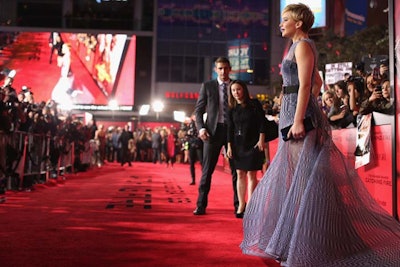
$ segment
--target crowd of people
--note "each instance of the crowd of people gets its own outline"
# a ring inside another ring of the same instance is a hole
[[[72,152],[78,155],[85,149],[85,143],[89,141],[92,135],[90,127],[71,117],[59,113],[56,102],[52,100],[36,102],[33,94],[26,85],[18,93],[13,86],[13,74],[9,73],[0,91],[0,131],[2,138],[1,174],[2,182],[1,191],[4,192],[5,184],[5,179],[11,175],[15,175],[14,161],[19,161],[22,154],[21,147],[21,141],[16,144],[12,141],[18,134],[32,137],[29,141],[29,158],[36,158],[38,162],[35,165],[40,165],[42,161],[48,161],[49,169],[55,174],[60,155],[68,149],[69,144],[74,143],[75,151]],[[50,153],[45,153],[41,150],[33,148],[38,145],[33,143],[38,140],[48,148],[44,149]],[[73,163],[78,169],[83,167],[79,161],[79,157],[75,157],[76,161]],[[30,183],[24,185],[29,188],[35,181],[33,178]],[[9,155],[16,155],[14,158]],[[49,141],[47,145],[46,137]]]
[[[390,115],[394,115],[394,100],[392,94],[392,86],[389,78],[388,59],[383,58],[380,62],[379,66],[368,72],[364,72],[364,63],[362,62],[355,64],[354,72],[345,74],[342,80],[337,81],[333,84],[328,84],[324,86],[324,91],[319,94],[318,99],[321,108],[323,112],[327,117],[332,129],[339,129],[351,127],[356,127],[359,116],[374,112]],[[266,114],[274,117],[278,120],[279,118],[281,95],[278,95],[271,99],[262,102]]]
[[[45,155],[40,155],[40,161],[49,161],[49,167],[51,171],[51,177],[56,178],[58,162],[61,154],[66,151],[69,144],[74,143],[75,152],[73,166],[76,171],[84,170],[88,167],[86,163],[80,162],[80,154],[88,149],[87,143],[93,148],[93,156],[90,164],[100,166],[109,162],[119,162],[123,167],[126,163],[130,166],[136,161],[159,163],[166,164],[167,167],[173,167],[176,162],[180,162],[190,164],[192,184],[195,184],[195,177],[194,166],[197,160],[201,161],[202,157],[194,150],[195,144],[200,152],[202,144],[197,136],[197,131],[192,120],[184,124],[178,129],[172,126],[155,127],[154,129],[142,127],[132,130],[128,124],[122,127],[116,126],[105,129],[104,124],[97,125],[95,118],[87,124],[71,116],[59,113],[58,104],[53,100],[37,102],[29,88],[25,86],[18,92],[13,86],[14,73],[10,72],[5,78],[0,91],[0,130],[2,137],[12,138],[14,133],[20,133],[41,136],[49,138],[49,153]],[[7,177],[16,174],[12,162],[20,159],[10,157],[12,150],[20,149],[20,147],[13,147],[7,139],[1,146],[5,149],[1,159],[1,193],[5,192]],[[40,181],[41,177],[36,177],[24,185],[28,188]],[[21,150],[13,154],[21,156]]]
[[[93,138],[96,147],[95,164],[100,167],[108,162],[117,162],[123,166],[126,162],[130,167],[134,161],[145,162],[149,162],[163,164],[172,168],[176,162],[181,163],[189,164],[189,150],[194,147],[194,140],[198,139],[195,135],[192,122],[183,123],[179,129],[173,126],[158,126],[153,128],[147,127],[139,127],[132,131],[127,123],[124,127],[116,126],[111,126],[105,129],[103,124],[97,125],[94,120],[91,124],[96,129]]]
[[[373,112],[377,112],[390,115],[394,115],[394,101],[391,95],[391,87],[388,72],[388,61],[385,59],[380,61],[380,66],[369,73],[365,73],[362,64],[358,64],[354,75],[345,75],[344,79],[337,82],[323,93],[321,97],[321,108],[328,118],[331,125],[334,129],[356,126],[358,117]]]

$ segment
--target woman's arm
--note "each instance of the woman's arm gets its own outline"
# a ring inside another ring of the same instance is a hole
[[[312,88],[312,92],[315,97],[318,97],[321,91],[321,89],[323,82],[320,76],[317,68],[315,68],[314,71],[314,83]]]
[[[293,136],[296,140],[296,138],[300,138],[305,135],[305,130],[304,126],[303,121],[310,96],[311,90],[313,85],[311,84],[312,74],[314,70],[314,56],[313,51],[310,45],[307,42],[303,41],[296,46],[295,55],[298,68],[299,89],[298,94],[298,98],[294,120],[293,125],[289,131],[288,136]]]

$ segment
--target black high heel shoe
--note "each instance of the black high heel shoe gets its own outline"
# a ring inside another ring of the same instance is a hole
[[[235,214],[236,218],[238,218],[242,219],[244,216],[245,211],[246,207],[246,203],[245,206],[242,212],[238,213]]]
[[[235,215],[237,219],[238,218],[242,219],[244,216],[244,211],[240,213],[236,213]]]

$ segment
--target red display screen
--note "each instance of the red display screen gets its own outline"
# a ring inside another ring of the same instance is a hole
[[[116,100],[119,106],[134,106],[135,67],[136,55],[136,36],[124,34],[98,33],[42,32],[1,32],[2,46],[0,61],[1,75],[1,86],[11,70],[16,70],[12,86],[19,93],[26,85],[33,94],[36,102],[45,101],[52,99],[62,105],[70,107],[88,106],[94,109],[98,106],[107,106],[110,100]]]

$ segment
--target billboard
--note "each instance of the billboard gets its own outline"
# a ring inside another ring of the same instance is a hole
[[[36,32],[22,31],[20,32],[1,32],[2,57],[0,57],[0,85],[2,86],[7,75],[13,70],[15,74],[12,87],[18,92],[24,88],[32,92],[35,102],[54,100],[61,106],[72,108],[81,106],[96,109],[96,106],[107,106],[110,100],[116,100],[119,105],[132,107],[134,102],[135,67],[136,47],[136,36],[124,34],[98,33],[46,32]]]
[[[252,73],[253,69],[252,64],[251,45],[250,38],[244,39],[238,39],[228,42],[228,48],[227,46],[228,53],[228,57],[231,64],[232,70],[230,74],[231,78],[235,79],[239,79],[248,82],[252,80]]]

